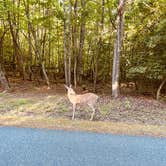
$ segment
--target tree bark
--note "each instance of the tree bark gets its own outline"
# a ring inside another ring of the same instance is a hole
[[[161,83],[157,91],[156,98],[158,101],[159,99],[161,90],[164,85],[166,81],[166,77]]]
[[[94,91],[96,91],[96,86],[98,78],[98,66],[99,62],[100,54],[101,51],[103,38],[102,38],[104,26],[104,18],[105,4],[105,0],[102,0],[102,2],[101,7],[102,5],[101,20],[99,26],[99,37],[98,42],[97,46],[98,44],[96,55],[95,67],[94,80]]]
[[[2,65],[3,61],[2,56],[3,58],[3,45],[4,37],[7,31],[8,30],[5,30],[0,38],[0,62],[1,60],[0,65],[0,81],[2,85],[2,86],[4,89],[4,91],[8,91],[10,88],[10,86],[7,78],[4,70],[3,69]]]
[[[71,61],[72,47],[72,35],[71,20],[72,12],[72,8],[71,4],[72,4],[71,0],[69,0],[69,5],[68,9],[69,7],[68,22],[68,31],[69,35],[68,40],[68,84],[71,85]]]
[[[28,49],[29,61],[28,65],[29,73],[29,80],[32,81],[32,75],[33,75],[31,67],[32,67],[32,48],[31,33],[30,22],[28,21]],[[27,0],[27,6],[26,10],[27,10],[28,19],[29,21],[29,0]]]
[[[81,5],[83,12],[82,10],[81,19],[80,36],[80,42],[79,46],[78,61],[78,83],[80,84],[82,83],[83,69],[83,51],[85,36],[85,27],[86,29],[85,24],[85,19],[84,15],[85,9],[85,0],[81,0]]]
[[[75,0],[74,7],[74,20],[73,35],[74,38],[73,39],[74,44],[73,42],[74,46],[73,50],[74,54],[74,85],[76,89],[77,83],[77,68],[78,54],[77,56],[78,52],[77,39],[77,18],[78,18],[77,14],[78,0]]]
[[[11,12],[7,7],[6,0],[4,0],[4,5],[7,11],[7,20],[9,24],[10,31],[12,38],[13,42],[14,56],[15,56],[17,61],[18,69],[20,76],[22,76],[23,79],[25,79],[24,64],[23,59],[23,55],[22,51],[20,47],[19,38],[19,11],[18,14],[17,18],[16,20],[16,16],[14,12],[13,13],[12,12],[13,16],[12,18]],[[17,8],[19,10],[20,5],[20,1],[18,1]],[[14,1],[13,2],[14,4]]]
[[[120,56],[122,41],[123,22],[124,9],[125,1],[126,0],[119,0],[118,12],[117,21],[118,19],[117,35],[117,36],[114,47],[114,56],[113,61],[112,78],[112,96],[115,98],[119,96],[119,79],[120,63]]]
[[[50,88],[50,84],[49,79],[46,72],[45,67],[44,60],[41,65],[42,65],[41,68],[42,66],[42,71],[44,75],[44,77],[48,86],[48,88]]]
[[[66,85],[68,85],[69,87],[68,75],[67,60],[67,34],[66,30],[67,32],[66,28],[67,30],[66,19],[66,0],[63,0],[63,4],[64,18],[64,23],[63,21],[64,25],[64,28],[63,26],[64,30],[63,28],[64,32],[64,40],[63,38],[64,44],[64,63],[65,77],[65,81]]]
[[[9,90],[10,88],[10,86],[4,71],[3,70],[1,64],[0,65],[0,81],[5,91],[5,92]]]
[[[50,87],[50,82],[47,74],[46,71],[43,59],[42,58],[41,46],[38,38],[37,37],[36,32],[30,20],[30,15],[29,10],[26,9],[28,9],[27,6],[28,2],[29,4],[29,0],[27,0],[27,5],[26,3],[25,0],[23,1],[24,3],[25,9],[25,13],[27,18],[29,27],[34,41],[34,45],[33,47],[32,42],[28,44],[31,44],[32,46],[33,49],[34,47],[35,55],[37,58],[41,67],[44,77],[44,79],[45,79],[49,89]]]

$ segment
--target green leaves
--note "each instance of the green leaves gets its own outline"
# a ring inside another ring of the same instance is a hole
[[[131,78],[139,74],[141,75],[143,74],[145,78],[156,79],[162,79],[166,72],[166,61],[165,57],[166,35],[166,25],[165,16],[166,12],[162,9],[166,5],[163,0],[156,1],[152,0],[135,0],[131,5],[126,6],[127,10],[126,15],[126,25],[125,30],[126,36],[124,44],[126,48],[130,55],[126,55],[126,59],[129,59],[130,63],[130,66],[128,66],[128,77]]]
[[[139,75],[143,75],[147,78],[156,79],[161,79],[166,73],[166,5],[165,0],[131,0],[126,1],[125,12],[124,35],[123,47],[121,59],[121,71],[127,78],[132,79]],[[56,70],[61,72],[63,78],[63,69],[64,65],[63,58],[63,23],[64,17],[63,4],[64,0],[25,0],[25,4],[29,6],[29,19],[26,15],[26,8],[24,5],[24,0],[0,0],[0,35],[3,34],[4,30],[9,29],[8,18],[9,12],[13,28],[18,36],[19,44],[24,56],[23,58],[26,64],[26,59],[29,55],[28,50],[28,21],[32,24],[34,33],[35,32],[46,66],[60,67]],[[73,34],[73,27],[77,26],[77,34],[78,49],[80,42],[80,29],[82,22],[86,25],[83,53],[83,57],[84,75],[93,79],[94,70],[96,61],[96,50],[100,47],[100,52],[98,70],[99,80],[104,80],[106,77],[109,82],[110,80],[115,37],[118,0],[105,0],[104,7],[104,19],[103,32],[100,31],[102,10],[102,0],[85,0],[86,5],[82,8],[81,0],[78,0],[77,17],[74,14],[74,0],[66,0],[66,20],[68,25],[69,18],[70,16],[71,27],[71,31]],[[3,52],[4,60],[8,62],[12,61],[13,57],[18,55],[15,52],[12,40],[12,34],[8,31],[4,39]],[[32,61],[35,61],[35,52],[32,47]],[[30,38],[33,46],[35,43],[31,33]],[[99,46],[98,40],[102,35],[102,41]],[[69,2],[71,2],[71,12],[69,12]],[[71,36],[71,43],[73,41],[74,36]],[[72,56],[71,61],[74,62],[74,57]],[[72,52],[76,48],[72,47]],[[70,69],[73,70],[73,65]]]

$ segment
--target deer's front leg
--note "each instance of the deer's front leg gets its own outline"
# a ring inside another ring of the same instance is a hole
[[[95,108],[93,107],[91,107],[93,111],[91,115],[90,121],[91,120],[92,122],[95,112]]]
[[[76,108],[76,104],[73,104],[73,111],[72,120],[74,120],[74,116]]]

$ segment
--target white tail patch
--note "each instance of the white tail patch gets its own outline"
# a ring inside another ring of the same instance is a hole
[[[79,104],[85,104],[89,106],[93,111],[91,115],[91,116],[90,120],[94,120],[93,119],[95,112],[96,109],[95,108],[97,101],[99,97],[96,94],[92,93],[88,93],[79,95],[75,93],[75,92],[71,87],[71,86],[69,87],[65,85],[65,87],[67,90],[67,95],[70,102],[72,103],[73,107],[73,111],[72,120],[74,120],[74,116],[76,108],[76,105]]]

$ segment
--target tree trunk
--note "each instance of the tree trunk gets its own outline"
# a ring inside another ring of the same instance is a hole
[[[65,77],[65,81],[66,85],[70,86],[69,85],[68,79],[68,75],[67,60],[67,35],[66,28],[67,30],[66,23],[66,3],[65,5],[66,1],[67,0],[63,0],[63,4],[64,18],[64,63]]]
[[[71,21],[72,12],[72,8],[71,4],[72,4],[71,0],[69,2],[69,7],[68,22],[68,31],[69,35],[68,40],[68,84],[71,85],[71,61],[72,47],[72,36]]]
[[[44,74],[44,77],[48,86],[48,88],[50,88],[50,84],[49,79],[46,72],[45,67],[44,60],[41,65],[43,74]]]
[[[98,76],[98,68],[100,55],[101,51],[103,38],[102,38],[104,26],[104,14],[105,6],[104,8],[105,4],[105,0],[102,0],[102,2],[101,7],[102,5],[101,20],[99,26],[99,37],[98,42],[97,46],[98,44],[96,55],[95,67],[94,80],[94,91],[96,91],[96,87]]]
[[[83,69],[83,60],[82,55],[83,57],[83,51],[85,36],[85,19],[84,15],[85,9],[85,0],[81,0],[81,5],[83,12],[82,10],[81,19],[80,36],[80,42],[79,46],[78,61],[78,83],[80,84],[82,83]]]
[[[9,90],[10,88],[9,83],[5,74],[5,73],[2,68],[1,63],[0,66],[0,81],[5,91],[5,92]]]
[[[157,91],[156,98],[158,101],[159,99],[161,90],[166,81],[166,77],[161,83]]]
[[[114,56],[113,61],[112,78],[112,95],[114,98],[118,97],[119,93],[119,78],[120,62],[120,56],[122,40],[123,23],[123,18],[124,10],[125,0],[119,0],[118,13],[117,19],[118,21],[117,36],[114,48]]]
[[[3,45],[4,37],[7,31],[8,30],[5,30],[0,38],[0,63],[1,61],[0,66],[0,81],[2,85],[2,86],[6,92],[7,91],[10,89],[10,86],[7,78],[4,70],[3,69],[2,65],[3,61],[2,56],[3,58]]]
[[[8,21],[11,34],[13,42],[13,47],[15,56],[17,61],[18,69],[20,76],[22,76],[23,80],[25,78],[24,65],[23,58],[23,54],[20,47],[19,38],[19,12],[18,13],[17,18],[16,20],[16,16],[14,12],[13,13],[12,12],[13,16],[11,15],[11,11],[7,9],[6,0],[4,0],[4,5],[7,10],[7,21]],[[20,6],[20,1],[18,1],[17,11],[18,10],[19,10]],[[15,1],[12,2],[15,3]]]
[[[77,39],[77,16],[78,18],[77,14],[77,10],[78,0],[75,0],[74,7],[74,20],[73,35],[74,38],[73,39],[74,44],[73,42],[74,46],[73,50],[74,54],[74,85],[76,89],[77,83],[77,61],[78,55],[76,54],[78,54]]]
[[[57,39],[58,37],[57,42],[58,44],[57,47],[58,58],[57,56],[58,60],[57,59],[58,67],[58,75],[62,74],[63,73],[62,70],[63,72],[62,65],[62,58],[60,52],[60,43],[59,36],[60,38],[59,29],[59,24],[57,20]]]
[[[28,20],[28,49],[29,61],[28,65],[29,73],[29,80],[32,81],[32,75],[33,75],[31,67],[32,67],[32,47],[31,34],[30,23]],[[27,0],[27,9],[26,9],[28,14],[29,15],[29,0]],[[28,18],[30,17],[28,15]]]
[[[34,41],[34,46],[31,44],[33,43],[28,43],[32,45],[32,48],[34,48],[35,53],[35,57],[36,56],[38,60],[40,65],[41,65],[43,74],[44,75],[44,79],[45,79],[49,89],[50,87],[50,82],[46,72],[44,63],[42,57],[41,47],[41,43],[40,43],[38,38],[37,37],[36,32],[30,20],[30,15],[29,11],[27,7],[28,2],[29,4],[29,0],[27,0],[27,4],[26,4],[25,0],[23,1],[25,8],[25,12],[28,22],[29,27]]]

